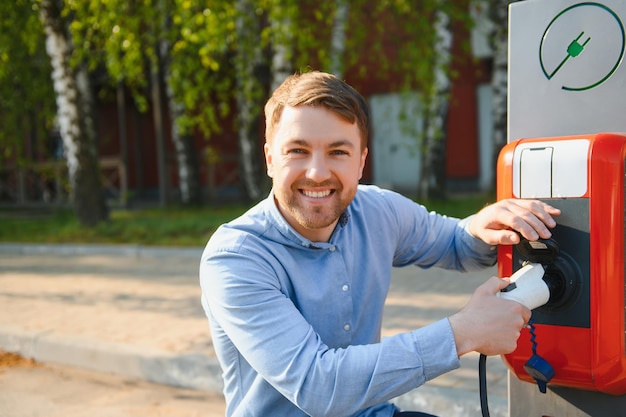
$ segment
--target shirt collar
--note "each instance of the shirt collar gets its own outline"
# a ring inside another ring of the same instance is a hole
[[[285,219],[278,209],[275,199],[273,188],[270,192],[265,204],[265,210],[272,223],[284,237],[299,246],[320,249],[327,249],[335,246],[339,231],[347,225],[350,217],[350,205],[341,215],[338,222],[338,227],[336,227],[332,234],[329,242],[314,242],[304,237],[291,226]]]

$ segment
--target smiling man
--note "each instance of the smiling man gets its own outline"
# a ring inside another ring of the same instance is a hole
[[[355,196],[365,163],[367,149],[363,145],[357,124],[339,118],[336,114],[322,106],[290,106],[283,109],[282,116],[271,141],[265,144],[266,161],[268,174],[273,180],[274,194],[279,210],[288,222],[303,236],[312,241],[328,241],[338,220]]]
[[[399,410],[390,400],[419,386],[429,380],[458,367],[460,356],[472,351],[493,355],[514,350],[520,330],[530,317],[530,311],[517,303],[496,297],[497,292],[508,284],[506,279],[487,277],[485,283],[477,288],[462,311],[422,328],[380,339],[383,308],[391,277],[391,268],[413,265],[423,268],[436,267],[463,271],[489,267],[496,262],[496,245],[519,243],[518,232],[529,240],[549,237],[558,209],[534,200],[507,200],[494,203],[464,220],[441,216],[392,191],[359,184],[368,152],[369,120],[367,106],[362,96],[346,83],[327,73],[312,72],[289,77],[274,93],[266,105],[266,143],[264,148],[268,174],[274,185],[269,197],[235,220],[220,227],[207,244],[200,265],[202,303],[210,322],[214,347],[223,372],[227,416],[291,417],[296,416],[406,416],[423,416],[427,414]]]

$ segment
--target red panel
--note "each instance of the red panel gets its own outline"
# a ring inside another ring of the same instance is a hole
[[[554,367],[555,375],[550,384],[603,392],[616,395],[626,395],[626,379],[624,274],[624,161],[626,157],[626,137],[614,134],[598,134],[594,135],[554,138],[524,139],[506,145],[501,152],[498,162],[498,199],[512,198],[512,156],[517,145],[522,142],[566,140],[586,138],[590,140],[588,171],[588,193],[586,197],[590,199],[589,227],[590,239],[590,328],[583,328],[536,324],[538,353]],[[522,368],[531,355],[530,334],[525,330],[519,340],[517,350],[503,358],[513,373],[522,380],[535,382]],[[502,247],[499,252],[498,269],[500,276],[509,276],[513,268],[510,247]]]

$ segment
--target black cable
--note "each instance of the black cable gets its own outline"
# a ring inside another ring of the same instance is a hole
[[[482,417],[488,417],[490,416],[489,412],[487,396],[486,366],[486,355],[480,353],[479,362],[479,388]]]

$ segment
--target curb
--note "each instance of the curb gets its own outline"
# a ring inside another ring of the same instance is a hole
[[[166,385],[222,393],[221,371],[217,359],[199,353],[178,355],[153,349],[132,348],[126,345],[94,340],[78,336],[68,335],[63,336],[46,331],[27,331],[14,327],[0,326],[0,347],[6,351],[16,353],[42,363],[51,363],[81,368],[99,372],[116,374]]]
[[[110,342],[96,341],[78,336],[66,335],[62,336],[46,331],[25,331],[16,327],[0,326],[0,348],[43,363],[49,363],[86,369],[98,372],[110,373],[176,387],[202,390],[221,394],[223,385],[221,378],[221,370],[216,359],[199,353],[177,355],[153,349],[140,349]],[[481,415],[479,393],[475,392],[426,384],[393,400],[400,408],[407,410],[413,409],[448,417],[471,417]],[[508,417],[507,399],[497,396],[489,399],[490,415],[496,417]]]

